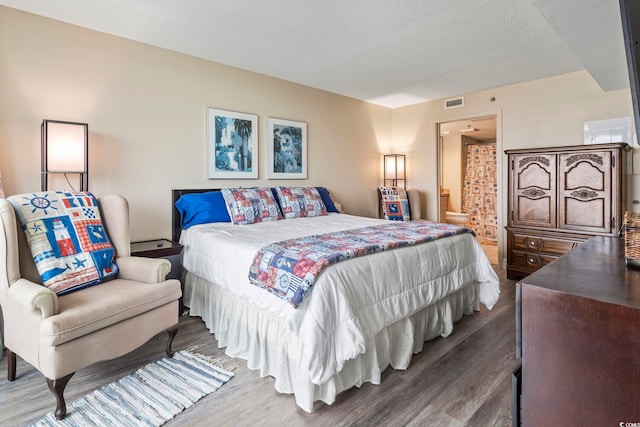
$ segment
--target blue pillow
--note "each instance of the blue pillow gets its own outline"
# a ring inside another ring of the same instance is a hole
[[[277,191],[277,187],[271,187],[271,191],[273,196],[280,211],[282,214],[282,209]]]
[[[331,212],[338,213],[338,209],[335,206],[330,196],[329,192],[326,188],[322,187],[316,187],[320,194],[322,200],[326,208],[327,212]]]
[[[225,201],[220,191],[214,191],[210,192],[184,194],[174,203],[180,213],[182,221],[182,228],[187,229],[194,225],[218,222],[231,222]]]

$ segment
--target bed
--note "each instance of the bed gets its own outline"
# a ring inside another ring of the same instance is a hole
[[[200,316],[228,356],[246,359],[248,368],[274,378],[276,391],[294,395],[297,406],[310,413],[319,401],[332,405],[340,392],[367,382],[379,385],[382,372],[388,367],[407,370],[413,354],[420,352],[425,341],[451,334],[454,322],[479,310],[482,303],[490,310],[499,298],[499,280],[476,239],[468,232],[428,242],[360,256],[329,265],[318,277],[311,291],[297,308],[259,287],[249,283],[248,272],[256,252],[269,243],[304,236],[385,225],[390,221],[335,213],[309,218],[295,218],[245,225],[217,222],[199,224],[184,230],[175,202],[183,195],[212,191],[216,189],[173,189],[173,237],[184,245],[182,256],[184,287],[183,298],[191,316]]]

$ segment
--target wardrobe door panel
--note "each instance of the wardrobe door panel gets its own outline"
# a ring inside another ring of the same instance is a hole
[[[556,155],[540,154],[533,155],[526,154],[522,155],[513,155],[510,167],[512,188],[510,193],[512,210],[511,215],[511,224],[515,226],[526,226],[550,228],[556,227]]]
[[[559,153],[559,189],[558,193],[559,213],[559,219],[558,228],[564,229],[597,233],[611,233],[613,228],[612,219],[611,181],[612,177],[612,154],[610,150],[584,153]]]

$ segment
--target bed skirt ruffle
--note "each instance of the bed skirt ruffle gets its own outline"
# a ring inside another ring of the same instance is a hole
[[[190,308],[190,315],[201,317],[210,331],[214,334],[220,348],[224,348],[227,356],[245,359],[249,369],[258,370],[261,376],[272,376],[275,380],[275,389],[282,393],[294,394],[297,406],[310,413],[316,401],[332,404],[336,398],[337,394],[354,386],[360,387],[365,382],[380,384],[381,374],[388,366],[402,370],[408,368],[412,355],[422,351],[424,342],[440,336],[446,337],[453,331],[453,324],[465,314],[471,314],[480,307],[478,286],[476,282],[469,283],[456,292],[426,307],[409,317],[398,321],[383,329],[366,341],[364,352],[354,359],[347,361],[341,371],[322,384],[312,384],[308,371],[299,363],[303,350],[302,343],[287,327],[286,322],[232,294],[226,290],[187,271],[185,277],[184,304]]]

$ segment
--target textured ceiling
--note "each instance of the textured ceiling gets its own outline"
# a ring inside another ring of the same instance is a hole
[[[619,0],[272,0],[0,0],[0,4],[73,24],[217,62],[386,106],[392,108],[586,69],[604,90],[621,89],[629,86],[619,12]]]

